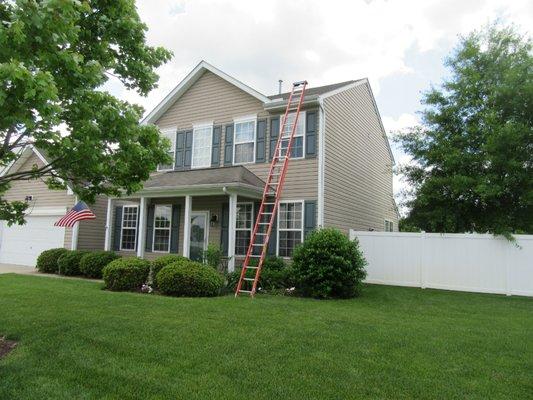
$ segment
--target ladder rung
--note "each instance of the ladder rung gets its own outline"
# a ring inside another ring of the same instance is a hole
[[[256,266],[247,266],[246,269],[258,269],[258,267]]]
[[[251,245],[254,246],[265,246],[265,243],[257,243],[259,244],[254,243],[254,244]]]
[[[251,291],[240,289],[239,292],[242,293],[250,293],[251,295],[252,291]]]
[[[248,281],[252,281],[252,282],[256,279],[254,278],[243,278],[243,280]]]

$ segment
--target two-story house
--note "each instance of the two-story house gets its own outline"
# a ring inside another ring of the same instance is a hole
[[[90,249],[103,247],[128,255],[151,258],[170,252],[198,259],[209,243],[219,245],[230,259],[229,270],[245,256],[280,128],[280,119],[287,105],[288,93],[266,96],[202,60],[142,122],[157,125],[172,144],[171,153],[173,163],[160,166],[139,192],[131,196],[114,199],[101,199],[93,207],[100,218],[96,221],[85,221],[67,236],[70,247]],[[269,254],[290,257],[294,248],[304,240],[306,234],[317,227],[335,227],[347,233],[350,228],[361,230],[397,230],[398,215],[392,191],[392,169],[394,161],[372,92],[367,78],[307,89],[298,124],[276,224],[269,243]]]

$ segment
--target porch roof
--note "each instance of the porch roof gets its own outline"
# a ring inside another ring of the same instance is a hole
[[[262,193],[264,188],[265,182],[258,177],[244,166],[231,166],[226,167],[184,170],[186,171],[169,171],[157,173],[144,183],[144,188],[139,193],[166,192],[170,192],[174,193],[179,192],[184,193],[189,191],[193,193],[212,190],[222,193],[223,188],[250,192],[258,194]]]

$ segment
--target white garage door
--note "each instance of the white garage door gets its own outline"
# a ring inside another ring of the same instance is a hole
[[[61,216],[27,216],[25,226],[14,225],[9,228],[4,221],[0,221],[0,263],[20,265],[34,266],[38,255],[44,250],[52,248],[63,247],[65,230],[66,229],[52,226]]]

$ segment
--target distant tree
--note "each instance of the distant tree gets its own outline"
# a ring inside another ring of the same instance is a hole
[[[533,66],[531,39],[518,34],[515,28],[492,25],[479,32],[475,32],[461,39],[459,46],[445,62],[451,71],[451,77],[443,82],[440,88],[432,88],[424,95],[422,103],[427,106],[422,112],[422,126],[405,131],[396,136],[404,151],[413,157],[414,162],[399,168],[412,187],[407,205],[409,212],[404,224],[431,232],[464,232],[468,231],[487,232],[509,236],[513,233],[522,232],[533,233]]]
[[[28,171],[8,172],[0,176],[0,219],[13,223],[23,223],[26,204],[22,202],[11,202],[2,197],[14,181],[34,179],[45,179],[50,188],[64,188],[67,182],[82,199],[92,201],[97,194],[119,195],[122,191],[129,193],[136,191],[160,162],[167,161],[166,149],[169,143],[161,139],[157,127],[138,124],[143,112],[142,107],[122,101],[99,89],[112,75],[128,88],[145,95],[155,87],[158,77],[154,69],[171,58],[171,53],[165,49],[151,47],[146,44],[145,34],[147,27],[140,20],[133,0],[13,0],[0,2],[0,172],[19,158],[23,148],[31,144],[41,150],[50,162],[45,165]]]

